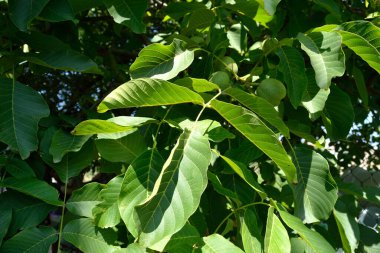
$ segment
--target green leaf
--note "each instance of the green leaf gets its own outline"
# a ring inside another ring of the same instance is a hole
[[[93,218],[92,210],[97,204],[101,203],[101,200],[99,194],[102,188],[100,184],[95,182],[91,182],[83,186],[83,187],[72,192],[71,196],[66,203],[66,208],[72,213],[76,215],[91,218]]]
[[[102,202],[97,205],[93,208],[92,212],[95,218],[95,224],[99,227],[104,228],[115,227],[120,221],[120,215],[118,207],[118,201],[123,179],[123,176],[117,176],[109,181],[103,190],[100,191],[99,196]]]
[[[205,4],[197,2],[170,2],[167,7],[163,9],[164,12],[172,18],[174,19],[178,19],[183,17],[187,14],[189,13],[198,11],[198,10],[207,8]]]
[[[175,81],[175,84],[177,84],[201,93],[206,92],[215,91],[219,89],[218,85],[215,84],[204,79],[194,78],[187,77],[185,78],[179,79]]]
[[[180,135],[177,143],[171,152],[169,157],[165,163],[159,177],[156,182],[152,193],[147,201],[143,204],[136,207],[139,222],[141,225],[139,239],[140,244],[156,250],[162,250],[172,235],[180,230],[185,224],[188,219],[195,211],[198,207],[201,196],[207,185],[207,170],[211,157],[211,152],[208,140],[197,132],[192,132],[186,131]]]
[[[127,248],[123,248],[115,251],[112,253],[147,253],[147,252],[146,248],[143,247],[136,243],[130,243]]]
[[[245,165],[239,162],[231,160],[231,159],[225,156],[221,155],[220,156],[233,170],[237,174],[260,195],[263,200],[267,197],[265,192],[264,190],[257,181],[252,174],[252,172],[248,169],[247,169]]]
[[[280,0],[256,0],[261,4],[259,5],[264,6],[264,8],[269,15],[273,16],[275,14],[277,5],[282,1]]]
[[[296,169],[294,165],[276,136],[255,114],[242,107],[219,101],[213,100],[211,103],[211,107],[217,111],[224,118],[250,141],[260,149],[280,167],[284,172],[289,182],[294,183]]]
[[[0,223],[0,251],[1,249],[1,244],[2,246],[3,239],[6,235],[8,231],[8,228],[11,222],[12,218],[12,209],[6,209],[2,208],[1,210],[0,208],[0,218],[1,216]]]
[[[275,3],[271,3],[265,5],[263,1],[268,2],[268,0],[235,0],[233,4],[229,4],[225,5],[225,7],[234,11],[238,13],[246,16],[260,23],[265,26],[269,22],[273,19],[273,16],[268,13],[272,11],[273,11],[273,6],[274,8]],[[272,0],[272,2],[274,2],[277,0]]]
[[[222,236],[218,234],[213,234],[203,238],[203,240],[205,244],[206,245],[202,246],[201,251],[203,253],[243,253],[243,251],[228,240]]]
[[[332,253],[336,252],[334,248],[318,233],[310,229],[304,225],[300,219],[288,213],[282,208],[276,207],[279,212],[282,219],[285,223],[286,225],[292,229],[301,236],[301,237],[312,250],[316,253]]]
[[[59,199],[58,191],[53,187],[44,181],[39,180],[35,178],[17,178],[9,177],[0,182],[0,186],[10,188],[28,195],[32,196],[45,202],[54,205],[58,206],[62,204],[62,203]]]
[[[65,154],[69,153],[70,152],[75,152],[79,151],[82,147],[88,140],[91,136],[92,135],[82,136],[75,136],[68,133],[60,129],[54,133],[49,151],[49,152],[53,157],[53,162],[56,163],[62,162],[61,161]]]
[[[361,246],[360,248],[361,252],[372,253],[376,253],[380,252],[380,246],[379,235],[377,231],[376,233],[373,229],[363,225],[359,224],[361,239],[360,237],[361,242]]]
[[[27,162],[14,158],[8,158],[8,160],[6,162],[5,167],[6,171],[14,177],[16,178],[31,177],[36,177],[34,170],[29,166]]]
[[[246,52],[247,44],[247,37],[245,27],[240,24],[233,24],[230,29],[227,33],[227,37],[229,41],[230,47],[236,50],[240,54],[244,54],[245,50]]]
[[[188,223],[186,223],[186,225],[178,232],[172,236],[169,242],[166,246],[165,248],[165,252],[174,253],[185,253],[192,252],[194,248],[198,247],[203,244],[202,243],[202,238],[201,238],[199,233],[196,228]]]
[[[102,0],[83,0],[79,1],[75,0],[67,0],[69,3],[74,13],[79,13],[86,10],[91,10],[89,9],[94,8],[99,6],[102,4]]]
[[[296,109],[302,101],[302,98],[307,87],[307,82],[308,82],[306,74],[304,60],[301,54],[297,49],[292,47],[285,46],[277,49],[276,53],[280,60],[279,69],[283,76],[284,80],[287,85],[287,94],[292,104]]]
[[[266,226],[266,230],[264,244],[264,252],[269,253],[283,253],[290,252],[291,247],[289,237],[287,232],[285,228],[282,224],[278,217],[274,213],[274,208],[270,207],[268,210],[268,214]]]
[[[27,31],[28,27],[28,24],[35,18],[39,15],[45,6],[49,1],[50,0],[41,0],[25,1],[13,0],[9,0],[8,3],[8,10],[10,18],[16,27],[22,31]]]
[[[99,229],[93,224],[91,219],[87,218],[80,218],[82,219],[71,220],[64,228],[62,234],[64,239],[72,244],[79,249],[84,252],[99,253],[112,253],[121,248],[110,244],[109,240],[112,237],[116,237],[115,231],[108,229]]]
[[[215,13],[211,10],[209,9],[201,8],[191,13],[187,27],[188,30],[193,31],[197,29],[204,29],[211,26],[214,21],[215,17]]]
[[[330,13],[340,20],[341,16],[341,12],[340,7],[337,3],[336,1],[332,0],[313,0],[313,2],[329,11]]]
[[[141,79],[132,80],[120,86],[114,90],[102,101],[98,107],[98,112],[105,112],[111,109],[151,106],[166,105],[185,103],[203,104],[203,100],[201,96],[194,92],[188,89],[163,80],[149,79],[145,78]]]
[[[142,153],[146,150],[146,145],[143,136],[138,133],[139,132],[134,132],[123,137],[119,139],[99,139],[95,141],[97,149],[98,149],[100,156],[109,161],[114,162],[123,162],[130,163]]]
[[[102,133],[115,133],[128,131],[133,129],[136,127],[146,124],[157,122],[155,119],[146,117],[121,116],[120,116],[112,118],[106,120],[94,119],[87,120],[79,123],[74,129],[71,133],[75,135],[90,135]]]
[[[62,182],[68,182],[69,179],[78,175],[85,168],[91,164],[95,157],[95,151],[93,141],[88,141],[79,152],[71,152],[66,154],[59,163],[53,163],[52,159],[48,156],[43,156],[44,161],[55,170]]]
[[[368,92],[366,87],[365,80],[363,74],[361,70],[355,66],[353,68],[353,77],[355,80],[356,86],[359,94],[364,106],[367,107],[368,105]]]
[[[247,93],[239,89],[235,88],[229,88],[225,90],[224,89],[223,93],[227,94],[252,111],[265,120],[270,124],[278,129],[284,136],[289,137],[289,129],[285,124],[280,117],[278,112],[274,109],[273,105],[266,100],[253,94]]]
[[[295,215],[306,223],[311,223],[328,219],[333,209],[338,196],[338,191],[337,186],[330,173],[328,162],[319,154],[310,149],[302,148],[295,148],[295,157],[293,157],[294,162],[297,166],[297,174],[298,184],[294,186],[295,204]]]
[[[164,45],[157,43],[152,44],[148,46],[141,50],[138,56],[134,62],[129,69],[131,77],[134,79],[138,78],[147,77],[155,78],[164,80],[168,80],[173,78],[177,76],[179,72],[185,70],[193,62],[194,58],[194,52],[190,51],[185,48],[185,42],[184,42],[175,38],[170,45]]]
[[[330,87],[331,82],[331,78],[343,76],[345,69],[345,57],[343,51],[341,47],[342,39],[339,33],[335,32],[314,32],[306,35],[299,33],[297,38],[301,43],[301,48],[307,53],[310,58],[311,64],[315,72],[315,76],[317,84],[321,89],[326,89]]]
[[[9,146],[12,150],[18,150],[22,159],[28,158],[31,152],[37,150],[38,144],[37,132],[40,119],[49,115],[49,109],[42,96],[31,88],[18,82],[13,82],[9,79],[0,79],[0,140]]]
[[[148,6],[148,0],[102,0],[106,6],[109,13],[114,19],[115,22],[124,25],[128,27],[135,33],[145,33],[145,25],[143,22],[143,17]]]
[[[48,21],[53,22],[59,22],[63,21],[72,20],[75,18],[75,14],[70,4],[67,0],[50,0],[43,10],[40,15],[40,17]]]
[[[323,112],[323,121],[327,131],[329,137],[333,140],[341,139],[345,139],[348,134],[350,129],[353,124],[354,118],[354,112],[350,96],[346,93],[334,85],[330,87],[331,92],[326,102],[325,108]]]
[[[358,224],[355,219],[355,217],[352,217],[348,212],[346,205],[342,201],[338,201],[334,210],[334,217],[338,227],[342,242],[343,246],[344,252],[350,253],[354,253],[358,246],[360,237],[360,233]]]
[[[341,30],[339,30],[343,40],[342,41],[344,45],[345,45],[353,51],[371,66],[375,70],[380,74],[380,40],[376,39],[380,37],[380,28],[376,26],[370,22],[366,21],[352,21],[344,23],[340,26]]]
[[[58,234],[53,228],[49,227],[42,227],[40,228],[32,228],[26,229],[20,232],[13,237],[6,241],[0,249],[0,253],[48,253],[51,245],[56,242],[58,238]]]
[[[251,253],[262,252],[263,250],[263,239],[258,224],[258,220],[257,216],[254,211],[253,212],[250,208],[245,210],[243,219],[241,219],[241,234],[243,246],[246,253]]]
[[[133,217],[137,217],[134,207],[145,202],[153,190],[156,181],[160,173],[162,167],[164,163],[163,159],[156,149],[152,149],[146,151],[136,158],[127,169],[122,184],[118,204],[121,217],[128,229],[134,237],[138,237],[137,225]]]

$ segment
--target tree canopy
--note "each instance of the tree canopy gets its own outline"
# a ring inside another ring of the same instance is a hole
[[[380,0],[184,0],[1,0],[0,25],[0,253],[21,252],[83,252],[88,253],[157,252],[255,253],[312,252],[380,252],[379,220],[372,222],[364,221],[363,210],[380,208],[380,179],[371,176],[371,184],[349,181],[343,176],[358,166],[369,175],[379,175],[380,99]]]

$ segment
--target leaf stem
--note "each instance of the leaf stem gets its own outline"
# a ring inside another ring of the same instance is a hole
[[[267,203],[261,202],[255,202],[253,203],[247,204],[238,208],[237,208],[234,210],[223,219],[217,227],[214,232],[215,233],[217,233],[220,229],[223,224],[233,215],[239,211],[248,207],[258,205],[265,205],[270,207],[271,205]]]
[[[158,124],[157,130],[153,138],[153,145],[152,149],[155,149],[157,145],[157,139],[159,132],[160,129],[162,124],[168,115],[173,106],[170,106],[166,112],[164,116],[160,122]]]
[[[205,108],[209,107],[212,101],[216,99],[220,94],[221,96],[222,91],[221,93],[221,89],[218,89],[218,93],[213,97],[206,103],[203,106],[196,118],[194,124],[193,128],[195,127],[195,123],[197,123],[200,118],[202,114],[205,109]]]
[[[62,234],[63,226],[63,222],[65,211],[66,198],[67,194],[67,190],[68,180],[66,180],[64,190],[64,195],[62,208],[62,212],[60,222],[59,232],[58,247],[57,245],[58,249],[57,252],[60,253],[61,253],[60,245],[61,245]]]

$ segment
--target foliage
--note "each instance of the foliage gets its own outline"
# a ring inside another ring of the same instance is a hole
[[[0,32],[0,252],[62,252],[120,253],[125,252],[321,252],[379,252],[380,235],[357,220],[364,203],[380,206],[380,188],[369,188],[343,183],[340,175],[348,168],[361,165],[370,171],[379,169],[380,11],[380,1],[339,0],[190,0],[186,1],[134,0],[45,0],[23,1],[1,1]]]

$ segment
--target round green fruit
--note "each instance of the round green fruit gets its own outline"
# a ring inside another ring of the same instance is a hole
[[[278,80],[270,78],[263,80],[259,85],[256,91],[256,94],[261,97],[265,99],[275,106],[278,106],[280,102],[286,95],[286,89],[282,82]]]
[[[222,71],[217,71],[212,74],[209,80],[211,82],[216,84],[222,89],[224,89],[230,86],[231,84],[230,76],[226,72]]]
[[[233,58],[229,57],[230,56],[226,56],[222,58],[221,61],[219,59],[217,62],[216,68],[219,70],[226,70],[233,73],[237,74],[238,70],[238,66]]]

